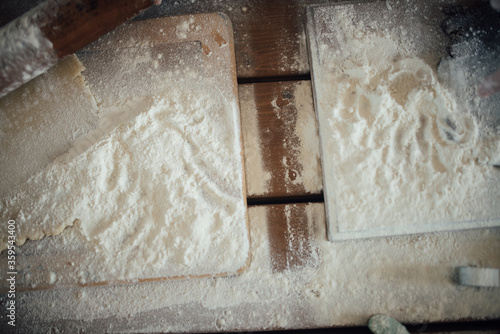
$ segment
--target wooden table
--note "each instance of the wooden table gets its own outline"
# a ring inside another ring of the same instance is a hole
[[[175,1],[165,0],[161,6],[151,8],[136,19],[143,19],[165,16],[217,11],[226,13],[232,21],[235,34],[237,69],[243,122],[256,121],[257,129],[244,128],[244,141],[247,163],[248,202],[250,215],[265,206],[269,235],[269,253],[273,271],[278,275],[288,270],[303,267],[314,254],[308,220],[308,208],[320,206],[322,211],[323,196],[321,184],[321,170],[316,163],[306,163],[298,158],[302,152],[317,149],[310,146],[315,140],[306,140],[296,131],[301,113],[294,104],[296,87],[300,85],[310,86],[310,77],[305,36],[305,5],[329,1],[289,0],[280,1],[266,0],[200,1],[180,0]],[[100,325],[119,324],[114,329],[125,329],[127,324],[141,332],[148,328],[137,326],[139,322],[154,322],[160,319],[181,319],[196,318],[192,327],[209,331],[228,329],[210,317],[211,311],[205,308],[191,310],[181,305],[176,309],[155,310],[137,315],[125,321],[117,321],[119,315],[97,319],[90,322],[83,320],[62,320],[55,325],[75,330],[80,327],[95,328]],[[498,320],[463,319],[458,321],[445,324],[415,324],[414,330],[427,330],[451,331],[464,328],[491,329],[500,327]],[[254,163],[256,158],[260,159],[261,171],[255,175],[264,176],[265,180],[252,178],[248,166]],[[282,329],[279,322],[272,322],[259,329]],[[318,327],[312,319],[305,317],[302,327]],[[3,17],[3,24],[12,16],[18,15],[19,11],[12,10]],[[308,184],[296,176],[297,172],[309,175]],[[316,128],[308,128],[304,133],[318,133]],[[255,327],[241,327],[237,330],[259,330]],[[262,310],[256,314],[264,316],[268,310]],[[260,139],[252,142],[256,133]],[[463,325],[462,320],[468,320],[467,324]],[[319,160],[319,155],[312,157]],[[230,330],[236,329],[229,325]]]

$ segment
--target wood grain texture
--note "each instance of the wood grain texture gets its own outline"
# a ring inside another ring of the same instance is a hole
[[[270,250],[271,265],[274,272],[281,272],[285,270],[296,270],[308,266],[316,265],[317,251],[311,244],[314,239],[313,229],[307,215],[306,209],[308,204],[301,203],[299,204],[289,204],[271,205],[267,206],[268,230]]]
[[[241,110],[245,113],[251,103],[250,108],[256,108],[259,143],[260,147],[257,151],[261,154],[262,168],[270,174],[270,179],[262,193],[248,193],[248,197],[276,197],[297,196],[320,193],[322,189],[318,147],[316,147],[317,130],[312,103],[312,94],[309,81],[292,81],[288,82],[274,82],[245,85],[246,89],[253,91],[253,95],[240,97]],[[247,177],[247,183],[262,182],[254,177]],[[303,158],[309,155],[313,158],[309,160]],[[252,162],[247,157],[247,163],[251,166]],[[304,121],[304,117],[308,117],[309,122]],[[240,84],[240,91],[245,88]],[[245,147],[245,150],[250,151],[250,147]],[[249,189],[257,188],[249,185]],[[300,92],[301,96],[296,96]],[[308,95],[304,96],[305,91]],[[250,143],[244,143],[246,146]]]
[[[40,22],[40,27],[45,36],[52,42],[54,49],[60,58],[70,54],[74,53],[138,14],[152,5],[151,0],[132,0],[110,1],[86,0],[75,1],[69,0],[50,0],[36,8],[45,13],[43,17],[52,19],[50,21]]]
[[[232,21],[235,33],[235,43],[238,78],[261,78],[294,76],[308,74],[309,68],[305,37],[305,8],[307,4],[315,3],[334,2],[326,0],[288,0],[276,1],[264,0],[196,1],[186,0],[168,1],[164,0],[160,6],[152,6],[135,19],[144,19],[178,15],[212,12],[221,12],[226,14]],[[0,1],[0,25],[5,24],[39,3],[42,0],[27,0],[19,3],[14,0]],[[127,0],[123,6],[132,0]]]
[[[0,98],[44,72],[56,64],[61,59],[74,53],[141,12],[152,4],[150,0],[101,1],[95,0],[82,0],[78,1],[66,0],[47,0],[13,21],[0,31],[0,37],[2,41],[2,48],[0,52]]]
[[[162,7],[152,7],[139,18],[143,18],[201,12],[218,11],[225,12],[232,20],[235,32],[236,54],[238,73],[239,78],[254,78],[286,76],[308,73],[306,50],[300,49],[304,46],[297,36],[303,31],[304,4],[318,1],[285,0],[281,1],[265,0],[238,0],[220,1],[216,0],[198,1],[183,0],[171,1],[164,0]],[[266,302],[266,291],[262,291],[262,304],[249,305],[247,300],[242,300],[241,304],[217,309],[203,306],[202,301],[189,303],[179,300],[179,305],[149,310],[132,315],[105,312],[89,321],[78,316],[49,323],[46,319],[31,324],[32,328],[62,328],[69,332],[86,331],[90,332],[105,328],[109,331],[126,332],[143,332],[160,321],[169,324],[190,324],[193,331],[221,331],[234,330],[243,331],[266,330],[277,328],[269,325],[271,316],[289,312],[279,308],[290,305],[277,305],[277,301]],[[292,206],[282,205],[266,205],[268,216],[269,255],[273,270],[278,278],[288,269],[301,268],[310,263],[310,258],[314,253],[313,242],[306,217],[307,204],[297,204]],[[282,186],[284,173],[280,159],[274,156],[273,147],[278,149],[280,141],[286,140],[289,129],[276,116],[270,103],[275,98],[274,93],[281,94],[283,90],[278,87],[281,83],[263,84],[257,89],[254,102],[258,103],[258,113],[261,134],[268,130],[273,132],[274,139],[268,134],[264,141],[265,164],[277,163],[272,171],[274,182],[265,196],[291,196],[305,192],[288,191]],[[471,329],[498,329],[498,321],[489,325],[483,321],[474,323],[469,328],[467,323],[460,323],[454,327],[448,323],[441,327],[426,324],[415,327],[413,331],[430,330],[439,331]],[[228,329],[220,326],[216,319],[218,314],[241,314],[238,327]],[[311,312],[302,299],[288,302],[298,309],[292,316],[303,317]],[[130,295],[138,301],[150,297],[133,291]],[[114,287],[115,294],[119,295],[129,293],[124,287]],[[314,321],[304,322],[300,324],[301,328],[319,326]],[[305,67],[296,68],[294,60],[298,58],[305,63]],[[289,111],[289,115],[297,115],[292,107],[281,106]],[[74,295],[81,296],[85,289],[75,289]],[[122,299],[105,300],[110,306]],[[353,332],[367,331],[366,327],[356,327]],[[248,325],[243,321],[254,318],[260,320],[252,322]],[[288,100],[281,95],[279,104],[283,104]],[[279,149],[277,154],[286,155],[283,149]],[[14,0],[0,1],[0,10],[5,2]],[[250,209],[250,221],[254,218]],[[324,224],[324,221],[318,221],[317,224]],[[156,283],[162,286],[169,283]],[[239,288],[235,281],[234,288]],[[97,298],[93,303],[100,303]]]

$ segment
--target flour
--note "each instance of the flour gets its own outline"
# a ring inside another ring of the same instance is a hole
[[[273,20],[283,21],[276,25],[277,30],[271,32],[279,47],[275,49],[269,44],[269,54],[271,58],[254,58],[251,52],[236,52],[239,77],[269,76],[269,61],[276,62],[276,68],[271,69],[278,74],[306,74],[309,69],[305,33],[302,23],[302,12],[293,13],[290,5],[272,4],[266,4],[266,11],[272,12]],[[236,41],[236,50],[249,50],[252,46],[261,42],[252,34],[248,34],[248,27],[258,26],[267,32],[268,25],[274,24],[261,14],[262,6],[246,1],[235,3],[215,0],[195,1],[193,6],[192,1],[173,1],[168,3],[164,2],[159,6],[154,6],[139,15],[136,19],[140,19],[171,16],[181,15],[193,13],[203,13],[216,12],[225,13],[232,20]],[[185,25],[179,25],[176,29],[176,33],[181,39],[184,35]],[[283,52],[277,52],[278,49],[287,51]]]
[[[0,170],[4,171],[0,174],[0,198],[16,192],[18,187],[33,175],[39,173],[56,158],[72,147],[75,140],[95,127],[98,122],[98,108],[91,92],[82,74],[84,68],[79,60],[73,55],[63,60],[60,64],[4,97],[0,99],[0,147],[1,153]]]
[[[294,219],[305,219],[309,241],[292,252],[291,256],[302,257],[306,254],[316,254],[303,266],[276,272],[271,263],[277,251],[269,239],[269,230],[275,222],[270,218],[272,211],[282,206],[255,207],[249,208],[252,263],[240,276],[143,283],[124,286],[112,286],[18,293],[21,331],[30,332],[64,331],[111,332],[208,332],[219,330],[230,331],[365,325],[370,316],[377,313],[390,314],[402,322],[423,323],[434,321],[456,321],[466,319],[496,319],[500,313],[500,290],[472,289],[458,286],[452,281],[454,267],[461,265],[500,267],[500,231],[496,229],[453,232],[347,241],[331,243],[326,240],[324,206],[320,204],[284,205],[282,210],[286,212],[289,232]],[[293,213],[299,211],[306,218],[296,218]],[[54,239],[63,237],[72,227]],[[46,238],[37,242],[42,243],[53,238]],[[0,301],[4,303],[5,295],[0,295]]]
[[[98,109],[92,128],[75,139],[73,147],[19,186],[14,193],[4,197],[0,205],[0,218],[16,220],[19,255],[27,261],[19,261],[19,285],[41,288],[53,285],[63,286],[172,277],[235,274],[247,265],[249,245],[244,194],[239,114],[231,85],[230,68],[211,77],[202,57],[200,42],[187,42],[174,48],[136,46],[105,51],[91,51],[81,57],[89,66],[84,72]],[[30,262],[32,254],[43,254],[45,249],[58,254],[56,262],[45,261],[41,267],[32,268]],[[7,233],[1,233],[1,250],[6,248]],[[82,254],[78,261],[68,258],[68,254]],[[57,280],[49,272],[50,268],[57,273]],[[47,101],[54,101],[54,96],[49,94]]]
[[[302,81],[295,87],[294,94],[294,105],[296,106],[298,113],[294,131],[295,135],[300,139],[299,154],[298,161],[303,168],[301,172],[301,181],[306,192],[311,193],[318,193],[322,191],[322,180],[319,147],[319,139],[317,131],[317,125],[312,98],[312,89],[310,83]]]
[[[189,33],[192,29],[196,29],[193,18],[184,21],[178,25],[177,24],[176,31],[176,36],[180,39],[185,39],[187,38]]]
[[[312,102],[312,94],[310,82],[298,81],[290,83],[281,83],[281,90],[285,97],[275,96],[270,102],[274,115],[282,124],[281,128],[286,132],[282,144],[284,154],[280,162],[284,177],[276,182],[282,182],[284,190],[288,192],[299,191],[309,193],[319,193],[322,188],[318,138],[316,122]],[[248,182],[247,191],[249,196],[265,194],[277,189],[271,189],[271,174],[270,170],[274,166],[264,166],[262,159],[263,143],[262,139],[265,135],[268,141],[272,141],[275,129],[270,127],[268,133],[259,122],[259,115],[256,103],[255,85],[239,85],[243,125],[243,134],[245,145],[246,169]],[[271,126],[277,126],[273,122]]]
[[[322,189],[318,134],[312,99],[312,92],[310,83],[306,81],[300,81],[293,84],[293,92],[291,93],[293,97],[293,105],[296,110],[295,114],[285,108],[281,108],[277,103],[278,97],[274,98],[271,103],[277,118],[281,120],[285,125],[286,132],[283,147],[287,155],[292,157],[284,156],[282,162],[285,173],[284,181],[288,191],[293,192],[292,187],[301,186],[306,193],[319,193]]]
[[[46,37],[40,29],[47,21],[53,9],[48,9],[52,4],[45,4],[31,10],[19,18],[9,23],[0,29],[0,81],[5,82],[12,82],[9,86],[1,88],[0,97],[1,97],[44,72],[49,68],[56,64],[58,58],[51,41]]]
[[[239,95],[242,119],[242,127],[243,139],[245,150],[245,165],[247,184],[247,193],[249,196],[256,195],[261,195],[267,192],[271,176],[270,172],[264,169],[261,151],[261,143],[259,130],[257,106],[255,104],[254,85],[240,85],[239,90]]]
[[[424,37],[414,37],[397,23],[390,23],[398,14],[397,10],[387,12],[383,4],[366,4],[388,17],[378,19],[362,16],[368,7],[358,11],[354,5],[340,6],[333,11],[319,9],[317,18],[327,26],[325,36],[317,39],[319,60],[314,68],[319,114],[320,133],[322,138],[323,170],[329,170],[325,175],[325,182],[331,238],[366,237],[447,229],[498,225],[500,213],[496,204],[500,198],[500,174],[498,169],[480,163],[478,158],[490,153],[491,143],[482,140],[476,120],[470,113],[461,112],[454,98],[438,80],[436,72],[431,66],[433,59],[423,55],[431,50],[418,51],[415,47]],[[422,24],[412,26],[415,31],[425,31]],[[418,23],[418,19],[407,17],[413,23]]]
[[[92,266],[86,269],[84,282],[110,279],[127,280],[145,277],[165,277],[185,274],[198,275],[211,272],[216,267],[232,273],[244,265],[247,259],[248,239],[245,234],[245,209],[243,204],[242,177],[239,169],[231,167],[240,159],[240,147],[233,131],[218,132],[210,118],[203,116],[207,112],[217,110],[209,95],[178,92],[170,99],[157,100],[153,107],[132,120],[121,125],[88,150],[67,164],[55,164],[26,183],[22,191],[2,204],[1,217],[15,219],[18,227],[17,241],[21,246],[27,238],[34,240],[59,233],[76,219],[80,221],[61,239],[54,239],[52,245],[61,243],[71,249],[71,245],[85,245],[90,254],[95,253]],[[222,109],[213,118],[221,117],[230,110]],[[42,230],[31,222],[42,224]],[[1,248],[7,248],[4,240]],[[37,282],[33,275],[30,280]]]
[[[487,98],[480,97],[477,92],[478,85],[484,77],[496,71],[500,63],[500,27],[498,23],[498,17],[488,4],[484,4],[480,12],[469,13],[469,17],[463,15],[454,18],[456,20],[460,18],[463,25],[454,24],[453,17],[448,18],[445,30],[449,33],[453,42],[450,49],[450,56],[444,58],[439,65],[438,70],[439,76],[443,79],[445,86],[449,87],[454,96],[459,111],[473,115],[477,123],[480,137],[484,144],[479,156],[480,162],[494,165],[500,162],[499,134],[500,130],[500,95],[494,95]],[[467,33],[457,33],[465,29]],[[476,18],[471,21],[471,17]]]
[[[499,229],[440,233],[331,243],[326,240],[324,208],[323,204],[286,205],[284,211],[301,213],[289,216],[292,220],[304,214],[309,251],[305,253],[297,247],[290,255],[301,257],[311,255],[305,265],[278,272],[274,271],[271,262],[276,253],[269,239],[268,229],[273,223],[269,218],[274,207],[253,207],[249,208],[252,262],[240,276],[147,283],[123,286],[95,287],[49,291],[28,292],[19,294],[21,325],[28,332],[31,328],[41,332],[53,328],[63,329],[68,328],[97,332],[208,332],[218,330],[235,331],[243,329],[247,331],[286,328],[301,328],[358,325],[364,326],[372,314],[388,314],[405,323],[421,323],[446,320],[496,318],[500,313],[500,290],[467,288],[456,285],[452,279],[454,266],[469,265],[499,268],[500,234]]]
[[[298,51],[292,54],[292,57],[289,58],[290,52],[283,52],[280,54],[281,58],[279,60],[278,69],[282,72],[287,72],[291,70],[295,73],[304,73],[308,71],[308,66],[306,41],[305,32],[302,30],[291,36],[290,36],[285,32],[284,37],[279,38],[280,49],[285,49],[287,45],[293,44],[298,46]]]

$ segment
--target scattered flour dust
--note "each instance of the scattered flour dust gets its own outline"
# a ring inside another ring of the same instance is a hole
[[[105,135],[87,150],[68,161],[56,161],[21,185],[17,193],[3,198],[0,204],[0,216],[5,221],[12,219],[16,220],[18,245],[23,245],[27,239],[36,240],[59,234],[68,226],[73,226],[60,236],[29,243],[23,248],[27,256],[52,243],[53,247],[46,248],[56,251],[59,244],[83,256],[77,261],[70,259],[68,263],[76,262],[81,270],[79,279],[80,283],[101,281],[225,273],[234,273],[247,264],[249,244],[243,188],[241,145],[236,104],[213,97],[225,90],[219,86],[216,92],[206,88],[208,82],[197,79],[189,85],[178,80],[176,86],[166,90],[168,95],[159,95],[146,104],[137,104],[143,110]],[[7,233],[2,233],[0,249],[7,249]],[[49,274],[49,283],[56,283],[56,278]],[[31,275],[31,282],[41,282]],[[24,275],[29,274],[29,268],[24,268]]]
[[[294,104],[297,109],[297,119],[294,128],[294,135],[299,138],[300,143],[298,160],[302,168],[300,178],[306,192],[311,193],[318,193],[322,191],[322,183],[321,166],[320,161],[318,128],[315,115],[312,96],[312,90],[310,82],[306,81],[301,81],[296,86],[294,92]]]
[[[307,73],[309,67],[307,54],[307,50],[306,35],[304,30],[299,31],[295,34],[290,36],[290,34],[285,30],[279,33],[283,35],[279,38],[279,42],[280,49],[285,49],[286,51],[280,54],[281,58],[280,58],[277,66],[280,72],[289,72],[290,70],[294,73]],[[291,45],[296,45],[296,48],[291,53],[289,47]],[[304,29],[302,25],[300,25],[302,29]]]
[[[269,241],[270,213],[271,207],[258,206],[249,208],[252,261],[247,270],[238,276],[157,282],[130,285],[30,292],[19,294],[20,311],[24,329],[36,328],[40,332],[55,327],[59,329],[78,328],[93,332],[178,332],[245,331],[287,328],[303,328],[352,325],[365,325],[372,314],[389,314],[402,322],[419,323],[465,319],[497,318],[500,313],[500,289],[478,289],[459,286],[452,281],[454,267],[465,265],[500,267],[500,233],[498,229],[465,231],[347,241],[332,243],[326,240],[324,206],[320,204],[286,205],[285,212],[302,212],[307,222],[309,238],[307,247],[312,255],[309,264],[277,272],[273,269],[271,261],[276,251]],[[303,256],[298,246],[291,255]]]
[[[314,68],[320,123],[327,206],[329,214],[330,234],[331,239],[387,235],[448,229],[498,225],[500,193],[500,170],[478,162],[478,157],[495,153],[481,139],[477,123],[472,115],[460,112],[453,97],[439,82],[435,71],[424,58],[417,57],[412,38],[398,22],[392,29],[373,19],[367,23],[357,16],[354,5],[344,5],[322,12],[329,40],[318,37],[317,52],[319,59]],[[395,15],[384,7],[388,16]],[[386,6],[379,3],[372,6]]]
[[[242,130],[245,153],[245,165],[247,185],[247,192],[248,196],[265,194],[268,190],[271,177],[271,173],[264,168],[261,151],[260,130],[258,120],[258,112],[255,102],[254,85],[239,85],[239,94],[242,123]]]
[[[4,26],[0,30],[0,79],[3,83],[11,82],[10,86],[3,88],[0,92],[0,97],[2,97],[30,80],[43,73],[58,62],[58,57],[51,41],[40,28],[43,25],[52,20],[55,12],[53,5],[45,3],[36,9],[29,11],[17,19],[12,21]]]
[[[193,17],[190,18],[180,23],[176,28],[175,35],[180,39],[186,39],[191,31],[194,30],[198,30],[201,28],[195,25],[195,21]]]
[[[322,189],[320,160],[319,149],[319,139],[317,131],[317,127],[312,98],[312,91],[310,82],[306,81],[291,82],[291,86],[292,103],[286,104],[282,107],[277,103],[280,97],[276,97],[271,101],[271,105],[277,118],[284,123],[284,129],[285,133],[283,143],[283,147],[285,154],[282,161],[282,165],[285,171],[284,183],[287,191],[292,192],[297,191],[296,186],[302,186],[306,193],[319,193]],[[289,105],[297,110],[288,109]]]

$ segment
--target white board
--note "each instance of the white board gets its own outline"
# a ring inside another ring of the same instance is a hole
[[[336,5],[310,6],[307,11],[307,30],[312,72],[314,98],[319,128],[329,240],[339,240],[500,226],[500,169],[479,162],[486,145],[479,136],[474,118],[458,113],[453,97],[437,79],[435,68],[443,54],[445,41],[439,27],[440,18],[438,6],[422,2],[419,8],[393,8],[387,2],[350,3]]]

